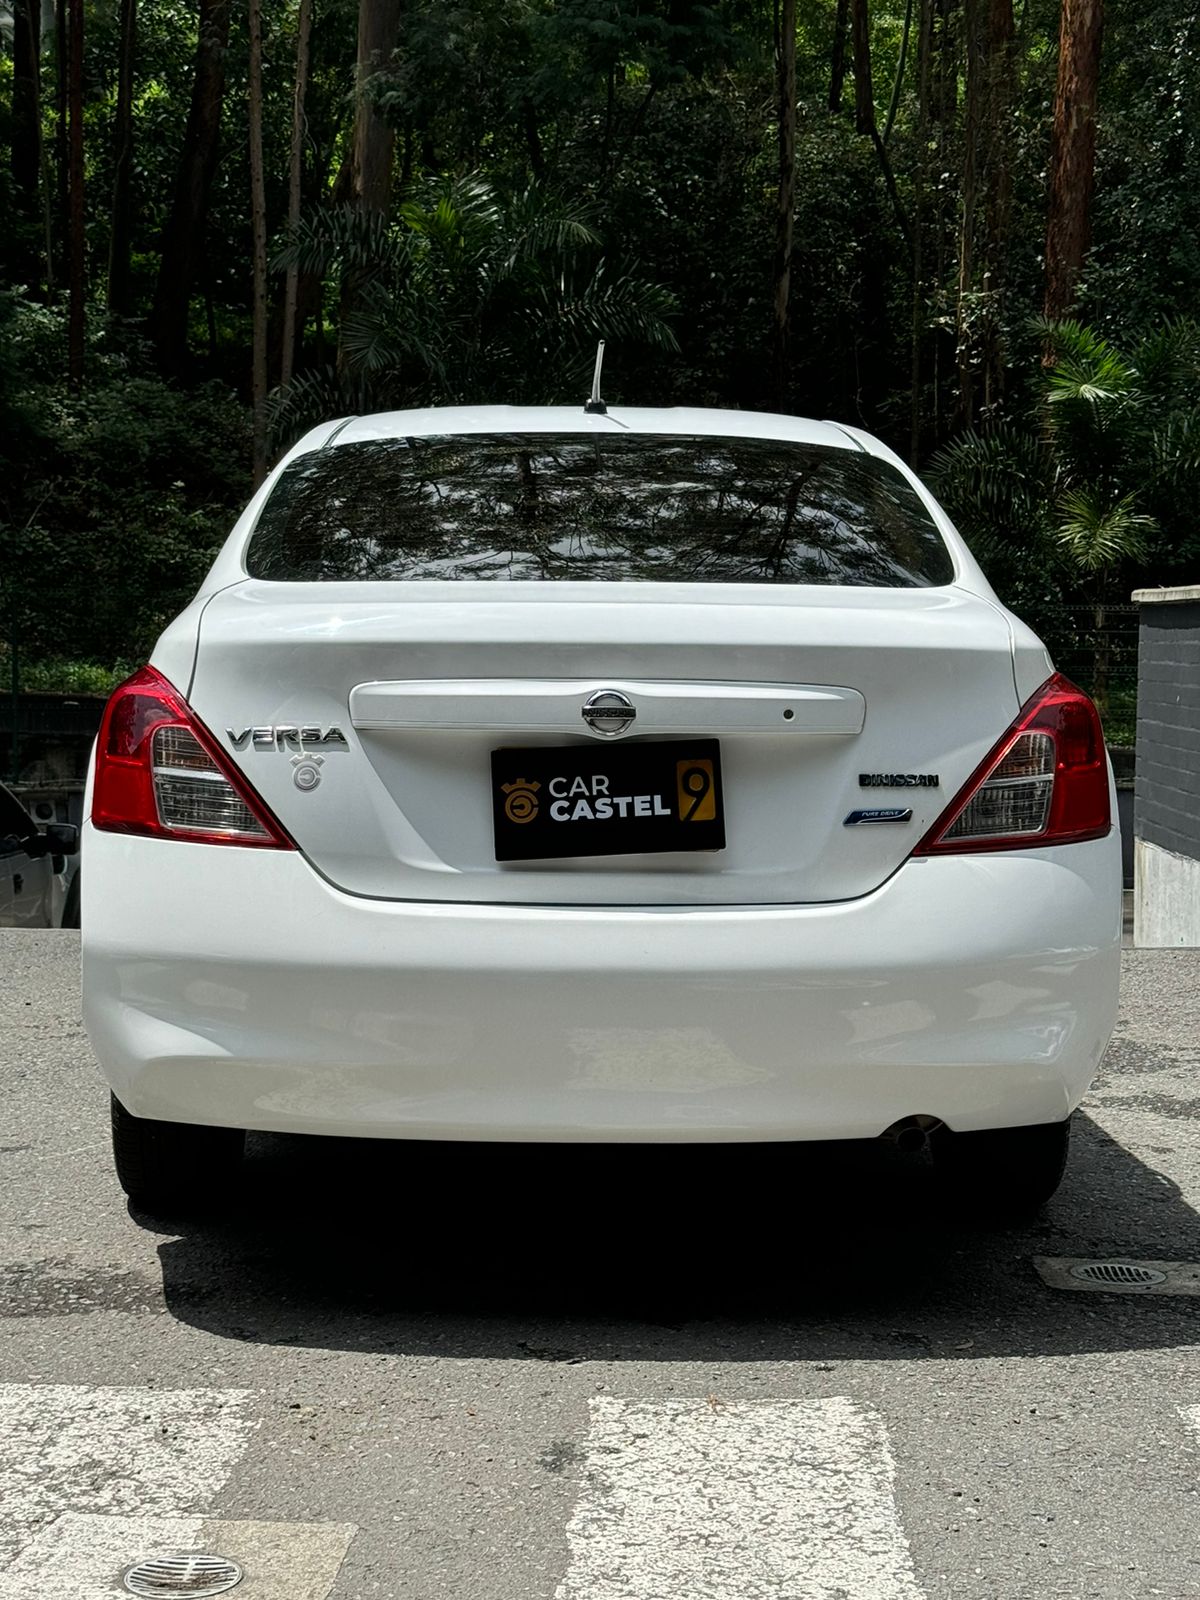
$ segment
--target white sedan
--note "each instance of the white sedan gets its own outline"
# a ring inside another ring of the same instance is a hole
[[[1044,1201],[1062,1177],[1072,1114],[1096,1071],[1115,1020],[1120,936],[1120,857],[1111,774],[1094,705],[1055,671],[1041,642],[1000,604],[950,521],[913,473],[876,439],[830,423],[738,412],[612,408],[606,414],[563,408],[436,408],[344,420],[314,429],[273,472],[240,519],[197,596],[107,706],[87,799],[83,958],[85,1023],[112,1092],[116,1165],[126,1192],[149,1209],[203,1199],[229,1185],[248,1129],[405,1139],[663,1143],[881,1138],[928,1148],[951,1192],[1021,1209]]]
[[[78,852],[78,830],[70,824],[51,823],[43,831],[11,790],[0,783],[0,927],[43,928],[78,925],[78,870],[71,877],[67,860]]]

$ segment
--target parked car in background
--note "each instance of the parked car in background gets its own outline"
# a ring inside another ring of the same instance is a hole
[[[79,831],[71,824],[51,823],[42,831],[12,791],[0,783],[0,927],[42,928],[78,925],[78,875],[69,873],[69,860],[78,853]]]
[[[1116,1017],[1122,882],[1111,773],[1095,708],[999,601],[939,504],[891,450],[859,431],[792,416],[600,408],[453,408],[348,419],[313,431],[272,474],[237,525],[199,594],[105,710],[84,818],[90,889],[83,905],[84,1021],[111,1088],[116,1169],[128,1194],[150,1208],[222,1193],[238,1168],[246,1129],[407,1139],[696,1143],[887,1138],[906,1148],[931,1147],[934,1169],[954,1195],[1018,1209],[1041,1203],[1062,1177],[1072,1116],[1098,1066]]]

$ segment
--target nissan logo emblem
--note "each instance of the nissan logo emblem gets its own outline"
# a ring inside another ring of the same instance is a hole
[[[633,725],[637,714],[633,702],[623,692],[611,689],[594,692],[584,703],[581,709],[582,718],[592,731],[608,737],[614,737],[624,733]]]

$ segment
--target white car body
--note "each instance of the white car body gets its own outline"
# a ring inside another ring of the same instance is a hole
[[[40,929],[61,927],[68,893],[68,872],[65,858],[47,854],[33,853],[26,846],[29,836],[38,834],[37,824],[11,790],[0,783],[0,928],[23,928]]]
[[[398,1138],[536,1141],[773,1141],[874,1137],[914,1118],[962,1132],[1060,1122],[1076,1107],[1096,1071],[1115,1020],[1120,936],[1120,852],[1116,829],[1081,842],[920,856],[912,851],[1054,670],[1040,641],[1001,606],[953,526],[914,475],[875,439],[834,425],[743,412],[478,408],[400,413],[326,425],[300,442],[250,502],[194,602],[164,633],[151,658],[297,846],[256,850],[85,827],[89,880],[83,906],[84,1016],[114,1096],[136,1117],[215,1127]],[[290,462],[362,441],[480,434],[613,436],[617,433],[773,440],[872,455],[904,475],[940,531],[954,569],[949,583],[915,589],[752,583],[461,580],[286,582],[248,576],[245,554],[260,510]],[[580,718],[583,701],[605,689],[629,696],[638,719],[618,741],[719,739],[729,837],[724,850],[499,862],[494,851],[488,761],[497,746],[585,747],[605,740]],[[310,789],[296,776],[309,754],[286,729],[339,730]],[[846,826],[862,806],[912,809],[896,826]],[[859,776],[936,775],[937,787],[861,788]]]

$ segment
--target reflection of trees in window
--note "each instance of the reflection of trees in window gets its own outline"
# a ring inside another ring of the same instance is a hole
[[[313,453],[287,468],[263,511],[250,546],[250,569],[257,576],[297,580],[464,578],[848,584],[893,587],[948,582],[952,573],[944,544],[917,494],[895,469],[864,452],[750,439],[570,435],[478,436],[365,441]]]

